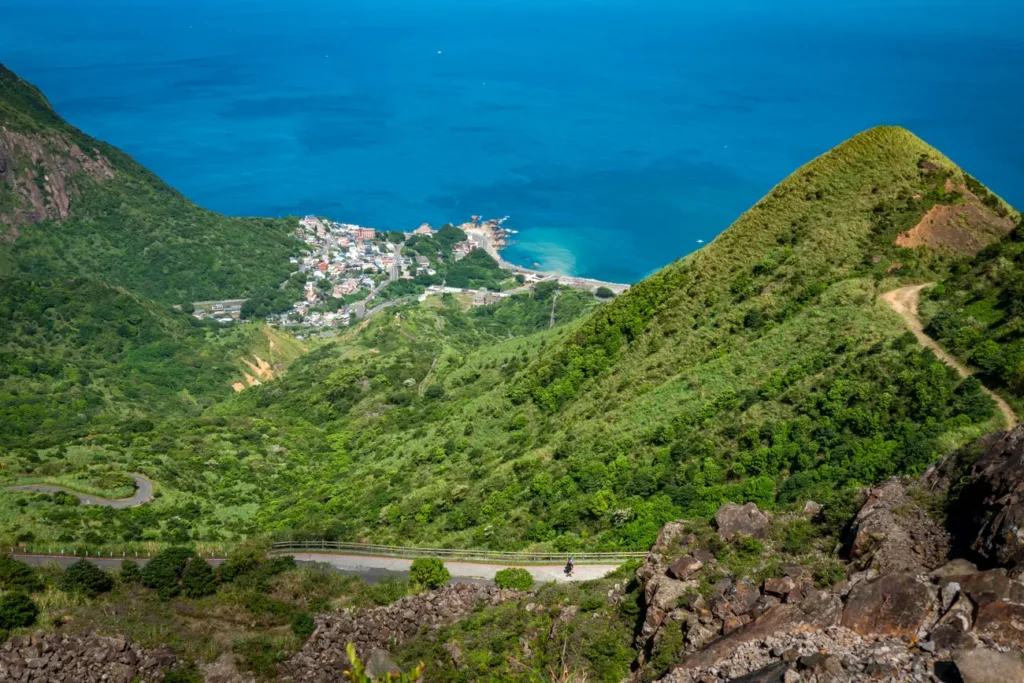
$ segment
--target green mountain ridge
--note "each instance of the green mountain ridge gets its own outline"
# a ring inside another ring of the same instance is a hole
[[[79,131],[57,115],[41,92],[0,65],[0,276],[47,278],[55,274],[103,280],[135,290],[155,300],[177,305],[196,300],[245,297],[282,282],[290,273],[288,258],[300,252],[290,220],[231,218],[200,209],[126,154]]]
[[[9,541],[27,537],[90,544],[233,541],[260,533],[498,549],[646,549],[664,521],[708,516],[727,500],[786,510],[809,499],[840,506],[857,487],[897,474],[919,472],[934,459],[1000,425],[993,404],[973,378],[964,380],[919,346],[878,295],[904,283],[945,280],[968,267],[969,256],[940,244],[905,249],[896,242],[935,210],[953,213],[968,205],[974,220],[961,226],[970,244],[990,244],[1019,214],[936,150],[902,128],[880,127],[858,135],[796,170],[705,248],[665,267],[608,304],[550,285],[471,312],[450,296],[391,309],[297,359],[285,375],[232,396],[224,383],[246,342],[103,284],[43,284],[55,277],[98,279],[165,303],[267,289],[287,276],[287,257],[295,247],[285,222],[224,218],[197,208],[118,151],[91,140],[59,119],[38,90],[0,70],[0,153],[6,161],[0,215],[19,234],[0,247],[0,263],[6,264],[7,320],[16,321],[4,341],[13,366],[36,354],[39,366],[5,379],[6,408],[30,416],[7,434],[6,477],[52,469],[67,473],[66,451],[76,454],[72,467],[143,472],[158,482],[163,497],[142,508],[97,516],[86,510],[61,510],[46,500],[15,506],[12,494],[0,494]],[[49,191],[41,208],[32,202],[39,174],[24,151],[36,143],[47,170],[61,170],[69,203]],[[78,339],[91,328],[117,349],[108,364],[129,363],[116,372]],[[78,408],[83,392],[64,368],[87,366],[101,400]],[[161,410],[164,401],[194,393],[186,409]],[[134,315],[125,335],[114,321]]]

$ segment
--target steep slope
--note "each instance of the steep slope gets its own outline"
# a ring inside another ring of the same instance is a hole
[[[905,130],[882,128],[860,135],[799,170],[705,249],[638,284],[629,293],[565,328],[498,343],[449,310],[436,323],[420,308],[401,309],[336,347],[326,347],[299,362],[284,380],[250,390],[216,410],[229,421],[201,441],[187,436],[194,428],[176,426],[159,449],[188,455],[197,464],[167,472],[183,490],[211,492],[240,479],[235,455],[222,455],[216,443],[232,442],[261,463],[263,485],[243,498],[260,509],[248,528],[393,542],[502,548],[644,548],[667,519],[710,515],[723,501],[752,501],[768,508],[841,498],[856,486],[924,468],[934,458],[1000,424],[994,405],[974,379],[965,380],[918,345],[897,316],[876,297],[907,279],[940,278],[959,257],[953,253],[898,247],[895,239],[937,204],[960,201],[944,185],[963,171]],[[253,449],[235,436],[258,425],[269,438]],[[462,339],[447,352],[428,341],[441,329]],[[285,469],[268,445],[287,450],[291,465]],[[134,451],[145,460],[160,456],[146,447]],[[190,473],[201,462],[210,466],[201,478]]]
[[[980,370],[989,385],[1000,390],[1020,412],[1024,407],[1024,220],[1015,231],[1001,241],[984,249],[969,263],[958,264],[944,281],[926,293],[922,304],[923,314],[929,321],[928,332],[938,339],[949,351]]]
[[[230,218],[200,209],[122,152],[75,129],[58,116],[40,92],[0,64],[0,276],[51,277],[58,275],[99,279],[130,288],[156,300],[171,303],[208,299],[244,297],[285,280],[290,270],[288,260],[299,248],[287,220]]]

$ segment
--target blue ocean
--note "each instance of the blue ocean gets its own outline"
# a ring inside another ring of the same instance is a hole
[[[223,213],[246,215],[324,214],[342,221],[393,229],[508,215],[517,240],[506,252],[508,260],[629,283],[708,242],[794,168],[861,130],[879,124],[906,125],[1019,207],[1024,205],[1024,4],[1016,0],[772,0],[432,0],[0,0],[0,61],[42,88],[59,111],[75,125],[126,150],[200,204]]]

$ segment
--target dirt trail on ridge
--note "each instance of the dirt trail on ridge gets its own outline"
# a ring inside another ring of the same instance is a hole
[[[957,370],[960,375],[965,378],[973,375],[974,371],[947,352],[933,339],[925,333],[924,328],[918,316],[918,308],[921,291],[931,287],[936,283],[926,283],[904,287],[888,292],[881,297],[892,309],[902,317],[921,345],[932,350],[941,361]],[[999,395],[982,385],[982,390],[995,401],[1005,420],[1007,429],[1012,429],[1018,425],[1020,420],[1009,404]]]

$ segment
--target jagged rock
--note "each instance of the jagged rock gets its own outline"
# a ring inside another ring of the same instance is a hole
[[[793,664],[788,662],[781,662],[772,664],[740,677],[731,679],[729,683],[786,683],[789,679],[785,676],[793,671]],[[800,680],[798,676],[796,680]]]
[[[972,516],[960,529],[970,529],[970,545],[973,550],[993,564],[1007,568],[1013,575],[1024,571],[1024,474],[1024,424],[993,441],[968,472],[968,484],[961,489],[958,498],[959,508]]]
[[[883,576],[876,580],[859,584],[851,590],[842,615],[842,625],[862,635],[878,634],[913,638],[934,612],[937,597],[934,587],[919,580],[915,575],[908,573],[896,573]]]
[[[1012,681],[1024,681],[1024,659],[1019,652],[1001,652],[980,648],[961,650],[953,653],[953,660],[964,683],[1006,683]]]
[[[849,556],[861,568],[871,567],[882,573],[917,571],[938,567],[944,563],[949,553],[949,534],[931,517],[917,506],[900,480],[892,479],[880,487],[871,490],[866,501],[856,516],[852,526],[854,534]]]
[[[960,594],[944,613],[935,626],[931,629],[930,640],[938,650],[953,650],[967,647],[975,641],[976,637],[971,631],[973,620],[974,605],[967,596]]]
[[[763,586],[763,591],[765,594],[772,595],[779,598],[784,598],[797,586],[791,577],[785,577],[780,579],[772,578],[766,579]]]
[[[982,638],[1003,646],[1024,650],[1024,604],[1016,603],[1005,600],[992,600],[978,604],[974,624],[974,632]]]
[[[812,519],[817,517],[821,512],[823,508],[822,504],[812,501],[806,501],[802,509],[804,516]]]
[[[725,503],[714,516],[719,535],[724,541],[732,541],[738,534],[757,538],[765,538],[769,527],[769,518],[753,503],[748,503],[742,506],[732,503]]]
[[[695,574],[704,566],[703,562],[689,555],[685,555],[672,563],[668,570],[669,575],[679,580],[684,581],[689,579]]]
[[[949,577],[964,576],[977,573],[978,569],[974,563],[962,558],[956,558],[928,573],[931,578],[938,579]]]
[[[842,608],[839,598],[823,591],[800,604],[781,604],[771,608],[758,618],[734,632],[713,642],[687,659],[682,668],[686,669],[712,666],[729,655],[739,645],[764,638],[776,633],[785,633],[792,634],[819,630],[838,624]]]
[[[740,615],[749,613],[761,598],[761,594],[757,587],[747,581],[741,579],[735,582],[727,594],[730,603],[734,613]]]

